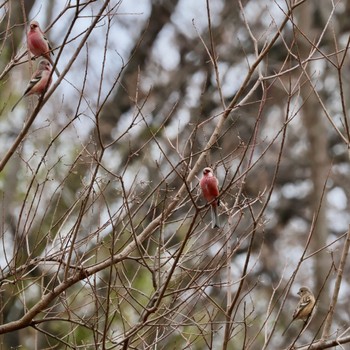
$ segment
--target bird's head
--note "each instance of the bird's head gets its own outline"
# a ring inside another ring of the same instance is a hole
[[[37,29],[35,28],[39,28],[39,23],[36,21],[31,21],[30,24],[30,28],[33,32],[34,31]]]
[[[212,175],[213,174],[213,170],[209,167],[207,167],[203,169],[203,175],[207,175],[211,174]]]
[[[311,293],[310,289],[307,287],[304,286],[300,288],[297,294],[300,296],[303,296],[308,293]]]
[[[44,59],[40,60],[40,61],[38,65],[38,69],[41,70],[49,70],[51,69],[51,65],[49,61],[45,59]]]

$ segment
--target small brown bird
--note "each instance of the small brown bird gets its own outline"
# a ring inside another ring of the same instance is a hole
[[[284,335],[289,328],[293,321],[298,320],[303,320],[304,322],[303,328],[301,330],[300,335],[304,331],[309,324],[313,316],[315,309],[315,305],[316,301],[314,295],[308,287],[302,286],[297,294],[300,296],[300,299],[295,310],[294,311],[291,322],[290,322],[285,330],[282,335]]]

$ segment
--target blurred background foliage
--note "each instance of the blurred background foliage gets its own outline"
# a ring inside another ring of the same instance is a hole
[[[349,42],[349,1],[307,0],[296,6],[280,33],[279,28],[294,1],[189,1],[185,0],[141,1],[22,1],[8,0],[1,3],[1,119],[1,158],[8,151],[36,104],[36,98],[27,98],[11,113],[12,104],[23,92],[37,62],[27,60],[25,35],[30,19],[38,20],[52,43],[60,72],[73,63],[0,174],[1,204],[0,306],[2,325],[19,320],[40,303],[42,297],[85,268],[95,267],[114,256],[115,260],[64,290],[27,323],[15,330],[7,331],[0,327],[2,349],[118,349],[278,349],[287,346],[298,333],[298,325],[292,327],[285,337],[280,337],[297,302],[295,294],[301,285],[308,285],[318,298],[318,314],[297,343],[304,344],[318,337],[328,310],[341,250],[349,223],[349,131],[348,127],[349,63],[347,51]],[[199,167],[212,166],[219,180],[222,195],[221,220],[224,224],[221,230],[210,229],[210,215],[198,188],[201,171],[190,181],[185,180],[203,152],[207,154]],[[349,271],[346,267],[332,329],[340,335],[349,321]],[[207,144],[230,103],[238,95],[238,100],[226,118],[213,145],[207,150]],[[257,66],[253,64],[276,34],[280,35]],[[75,52],[86,32],[93,25],[93,30],[79,52]],[[103,5],[108,5],[94,27],[93,21]],[[139,236],[159,218],[156,226],[146,236]],[[185,183],[187,190],[178,196],[178,191]],[[138,237],[144,237],[129,250]],[[173,202],[177,205],[168,213]]]

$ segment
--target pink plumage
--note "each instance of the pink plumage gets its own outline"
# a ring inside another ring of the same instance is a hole
[[[36,56],[42,56],[50,60],[50,52],[51,48],[49,43],[47,39],[43,33],[37,21],[32,21],[30,24],[30,28],[27,34],[27,42],[28,48],[31,53]]]
[[[203,196],[207,202],[212,202],[211,206],[212,228],[219,228],[220,226],[218,214],[218,210],[219,200],[218,198],[219,194],[218,181],[214,174],[212,168],[206,167],[203,171],[203,176],[200,181],[200,185],[202,192]]]
[[[24,97],[35,94],[36,95],[40,95],[46,92],[47,88],[48,88],[52,81],[52,75],[50,78],[51,72],[51,66],[49,61],[43,58],[39,63],[39,64],[37,69],[32,76],[30,82],[29,82],[25,91],[21,98],[16,102],[11,111],[13,111],[17,105],[22,99]]]

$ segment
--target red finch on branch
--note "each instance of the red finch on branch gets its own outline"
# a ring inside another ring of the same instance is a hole
[[[300,297],[300,299],[295,310],[293,314],[292,319],[285,330],[282,335],[284,335],[289,328],[293,321],[298,320],[303,320],[304,324],[300,332],[300,335],[304,331],[309,324],[312,318],[314,313],[316,300],[313,294],[309,288],[304,286],[300,288],[299,292],[297,293]]]
[[[43,58],[39,63],[37,69],[32,76],[30,82],[29,82],[25,91],[21,98],[16,102],[11,111],[15,110],[14,109],[22,99],[22,98],[33,94],[38,95],[45,93],[52,81],[52,76],[49,81],[49,79],[51,72],[51,66],[49,61]]]
[[[211,202],[211,210],[212,228],[220,228],[220,224],[218,214],[219,199],[217,197],[219,196],[218,179],[214,176],[213,171],[210,167],[206,167],[203,171],[203,176],[200,181],[200,185],[203,195],[207,202]]]
[[[39,57],[42,56],[48,60],[53,66],[53,62],[50,56],[51,52],[53,54],[51,45],[48,40],[45,36],[40,27],[38,21],[32,21],[30,24],[30,28],[27,34],[27,43],[29,51],[35,56]],[[59,74],[58,69],[54,69],[58,76]]]

